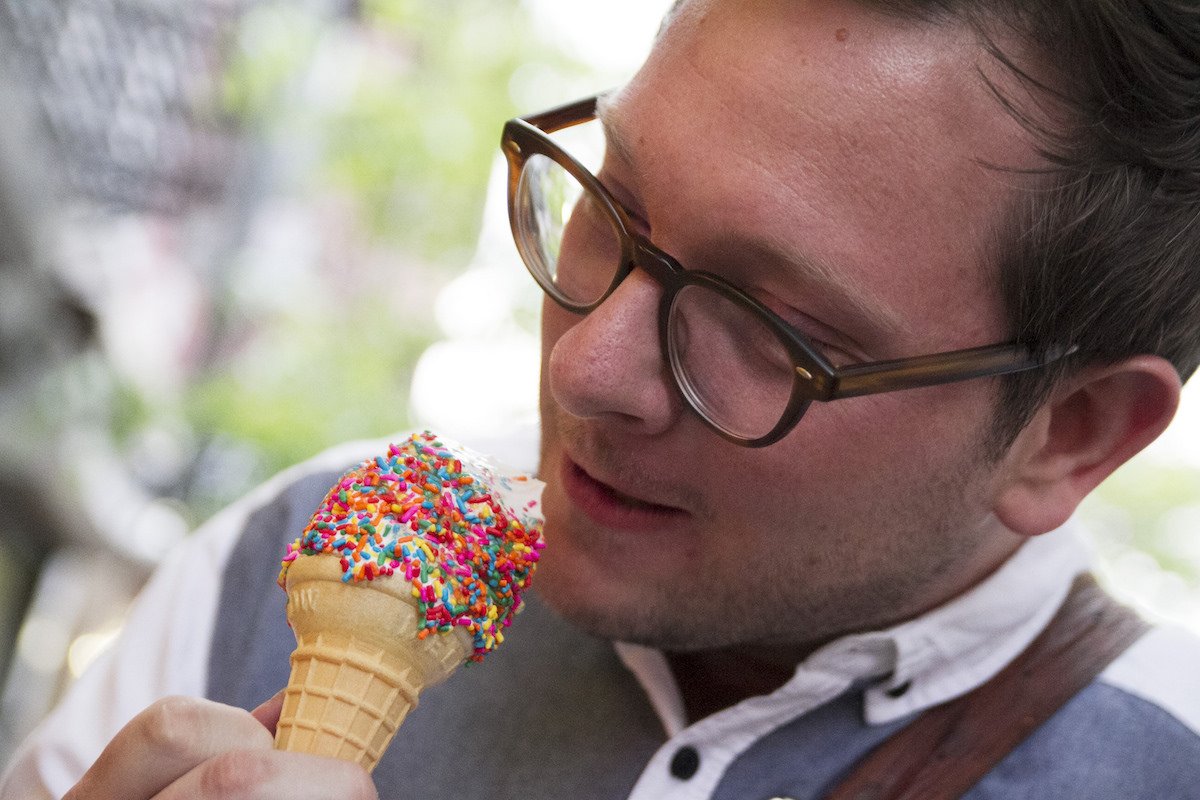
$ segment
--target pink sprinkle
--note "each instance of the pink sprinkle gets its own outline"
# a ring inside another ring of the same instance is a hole
[[[419,508],[419,506],[414,505],[404,512],[400,519],[401,523],[408,523],[417,512]]]

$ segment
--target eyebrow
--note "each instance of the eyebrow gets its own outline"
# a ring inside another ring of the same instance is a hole
[[[617,118],[616,106],[615,101],[621,90],[613,91],[598,95],[596,100],[595,115],[602,128],[606,147],[614,152],[618,158],[633,170],[639,177],[642,173],[638,166],[638,158],[630,143],[629,138],[624,127]]]
[[[797,251],[793,245],[774,237],[752,239],[740,236],[722,236],[722,243],[725,248],[743,252],[742,260],[752,260],[756,255],[785,266],[802,281],[829,297],[841,308],[848,309],[851,318],[864,324],[874,337],[907,338],[912,335],[912,327],[881,300],[864,293],[863,288],[847,281],[832,265]],[[621,90],[598,95],[595,114],[602,127],[606,145],[638,178],[644,174],[640,168],[638,155],[631,145],[627,130],[620,121],[615,101]]]
[[[847,280],[833,265],[796,250],[793,245],[769,237],[764,240],[734,240],[733,245],[743,247],[752,254],[757,250],[770,259],[784,265],[803,282],[814,287],[840,309],[848,309],[848,316],[866,325],[868,333],[875,337],[886,337],[889,341],[910,340],[914,336],[913,327],[881,299],[866,292],[863,287]]]

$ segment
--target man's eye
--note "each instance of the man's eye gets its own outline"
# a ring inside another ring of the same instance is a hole
[[[773,298],[759,298],[763,303],[832,364],[837,367],[861,361],[849,352],[849,347],[841,342],[840,337],[826,326],[792,306]]]
[[[649,223],[637,214],[626,209],[626,216],[633,231],[647,240],[651,239],[651,229]]]
[[[638,205],[630,202],[630,194],[621,183],[613,179],[610,175],[603,173],[599,176],[601,181],[615,202],[623,211],[632,231],[647,239],[650,239],[651,229],[648,221]]]
[[[837,346],[796,328],[793,328],[807,343],[835,367],[840,367],[855,361],[851,356]]]

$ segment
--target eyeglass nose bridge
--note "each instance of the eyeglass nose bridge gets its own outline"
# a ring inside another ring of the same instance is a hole
[[[684,267],[672,256],[659,248],[643,236],[630,234],[632,242],[631,255],[621,280],[628,276],[634,267],[639,267],[653,278],[664,290],[664,295],[672,295],[683,282]]]

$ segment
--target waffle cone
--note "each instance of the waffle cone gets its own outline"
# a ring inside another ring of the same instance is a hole
[[[291,658],[291,672],[275,737],[275,748],[351,760],[372,771],[410,709],[416,706],[420,690],[444,680],[474,652],[471,639],[463,629],[418,639],[417,605],[408,582],[391,576],[364,583],[343,583],[339,558],[324,555],[298,558],[288,569],[286,587],[288,596],[287,615],[298,642]]]

